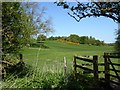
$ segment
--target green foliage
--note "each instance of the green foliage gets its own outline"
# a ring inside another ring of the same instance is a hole
[[[44,41],[48,38],[44,35],[42,34],[41,34],[37,37],[37,42]]]
[[[57,40],[62,38],[62,39],[64,38],[59,36],[55,37],[52,36],[47,39],[49,40]]]
[[[47,39],[49,40],[54,40],[54,37],[52,36]]]
[[[88,43],[88,37],[84,36],[81,36],[80,38],[80,42],[81,44],[85,44]],[[91,43],[91,42],[90,41],[90,43]]]
[[[59,68],[59,70],[56,70],[56,67],[52,68],[48,66],[44,66],[43,68],[48,68],[48,67],[50,68],[46,70],[48,71],[41,71],[41,69],[40,68],[36,68],[28,66],[24,67],[22,66],[24,65],[20,64],[11,68],[11,70],[13,71],[8,75],[6,79],[3,80],[2,88],[27,88],[25,89],[29,88],[33,88],[48,89],[63,89],[64,90],[68,89],[66,90],[70,89],[69,90],[74,88],[74,90],[81,89],[85,89],[85,88],[87,89],[89,84],[89,80],[92,80],[90,76],[83,76],[79,74],[79,79],[75,79],[73,72],[68,72],[66,73],[68,74],[64,75],[61,69],[63,68]],[[88,79],[86,80],[85,81],[85,77]],[[18,70],[18,67],[22,67],[20,68]],[[12,69],[16,69],[14,70],[12,70]],[[59,71],[60,69],[60,73]],[[17,74],[16,72],[17,70]],[[19,74],[18,72],[19,70]],[[55,71],[52,71],[53,70]]]
[[[84,3],[77,1],[75,1],[77,2],[73,5],[67,2],[64,1],[66,0],[61,1],[63,2],[58,1],[60,2],[54,2],[58,5],[56,6],[61,6],[65,9],[70,9],[68,10],[72,11],[67,13],[77,21],[79,22],[81,19],[88,17],[93,17],[91,16],[95,17],[99,17],[102,16],[110,18],[114,20],[115,21],[120,22],[120,4],[119,0],[118,2],[98,2],[100,1],[94,2],[90,2]]]
[[[48,35],[50,33],[54,31],[54,29],[52,25],[52,20],[53,19],[49,18],[44,17],[44,16],[46,9],[45,7],[40,7],[40,4],[35,2],[25,2],[27,3],[22,3],[22,7],[24,7],[24,9],[26,13],[26,14],[30,16],[30,20],[33,22],[33,26],[37,29],[34,30],[36,30],[38,34],[44,34]]]
[[[27,75],[28,76],[30,76],[33,72],[33,70],[31,66],[24,63],[24,62],[20,62],[11,66],[7,67],[6,71],[7,73],[7,77],[6,77],[7,79],[10,75],[14,75],[14,78],[19,78],[17,77],[22,78]],[[5,81],[5,78],[4,79]]]
[[[52,19],[47,19],[43,18],[43,15],[45,10],[44,8],[40,9],[37,7],[39,7],[37,3],[37,6],[36,3],[31,3],[9,2],[3,2],[2,5],[2,49],[4,56],[9,53],[9,54],[13,53],[15,54],[19,53],[22,47],[26,46],[30,46],[31,43],[34,43],[34,39],[33,38],[37,33],[42,34],[48,34],[48,33],[53,31],[51,20]],[[42,45],[42,46],[46,48],[45,45]],[[44,38],[45,40],[45,37]]]
[[[72,34],[68,37],[68,39],[67,40],[72,42],[79,43],[80,42],[79,37],[78,35]]]
[[[2,10],[2,31],[3,29],[2,34],[2,40],[3,52],[6,53],[14,52],[18,50],[19,48],[20,50],[21,44],[20,40],[17,39],[20,38],[19,33],[21,31],[20,22],[21,17],[21,13],[22,13],[20,9],[19,11],[20,3],[2,3],[2,7],[3,5]],[[19,24],[20,24],[19,26],[18,24]]]
[[[91,37],[85,36],[79,36],[75,34],[71,34],[70,36],[66,37],[61,36],[60,38],[60,36],[56,37],[51,36],[51,37],[48,38],[48,40],[60,40],[69,41],[75,43],[86,44],[99,46],[102,45],[107,45],[103,42],[105,41],[96,40],[94,37],[90,36]]]
[[[16,74],[9,75],[6,80],[3,80],[2,87],[3,88],[25,88],[23,89],[34,88],[47,89],[51,90],[53,89],[62,90],[60,89],[65,90],[79,90],[77,89],[88,90],[90,88],[94,89],[96,88],[100,88],[100,85],[99,84],[94,82],[93,77],[89,75],[84,75],[80,73],[77,74],[77,80],[75,77],[73,72],[70,72],[65,75],[64,76],[63,72],[51,72],[49,68],[49,71],[45,72],[41,72],[41,70],[37,69],[33,70],[33,66],[30,71],[25,71],[26,69],[20,73],[23,73],[21,74],[15,75]],[[23,74],[26,73],[24,72],[28,72],[28,74],[24,76]],[[21,75],[23,76],[21,78]],[[27,68],[29,68],[28,66]]]
[[[32,34],[33,35],[35,33],[34,30],[35,29],[31,20],[30,21],[30,16],[25,13],[23,8],[21,7],[21,3],[19,2],[3,2],[2,5],[2,40],[3,52],[4,54],[9,53],[18,53],[21,48],[22,47],[30,42],[30,38]]]
[[[117,33],[117,38],[116,39],[115,46],[116,52],[120,53],[120,28]]]
[[[19,54],[14,55],[16,54],[5,54],[7,55],[3,55],[2,58],[8,62],[12,64],[14,64],[18,63],[20,59]]]
[[[38,43],[34,42],[36,43],[32,43],[31,42],[30,47],[39,48],[50,48],[43,43],[45,42],[36,42]]]

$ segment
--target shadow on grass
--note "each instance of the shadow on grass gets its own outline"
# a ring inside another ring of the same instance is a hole
[[[6,74],[7,72],[6,78],[10,76],[11,75],[16,76],[13,78],[22,78],[26,76],[27,75],[28,76],[32,75],[32,67],[30,65],[26,65],[24,62],[20,62],[16,64],[8,67],[6,69]],[[29,73],[29,74],[28,75],[28,73]]]
[[[93,78],[91,76],[87,75],[83,75],[79,73],[77,74],[77,78],[75,77],[73,73],[69,75],[65,78],[64,83],[62,82],[59,83],[61,84],[57,86],[59,86],[58,89],[67,90],[74,90],[72,89],[77,90],[94,90],[92,89],[96,90],[97,87],[97,89],[98,90],[99,90],[98,87],[99,88],[97,84],[95,83],[94,82]]]
[[[66,81],[65,79],[63,84],[63,82],[59,83],[58,87],[59,85],[58,89],[62,90],[60,89],[65,90],[114,90],[111,86],[107,85],[108,84],[103,81],[99,80],[96,82],[93,77],[93,76],[89,74],[85,74],[77,73],[75,78],[74,73],[72,73],[66,77]]]

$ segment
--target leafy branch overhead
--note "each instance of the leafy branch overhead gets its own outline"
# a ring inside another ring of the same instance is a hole
[[[85,2],[83,3],[76,1],[77,2],[73,4],[75,4],[74,6],[72,3],[64,2],[65,1],[63,0],[63,2],[55,2],[57,5],[57,6],[61,6],[65,9],[69,9],[71,11],[67,13],[77,21],[79,22],[80,20],[84,18],[93,16],[96,17],[104,16],[112,19],[115,21],[120,23],[120,1],[118,2]]]

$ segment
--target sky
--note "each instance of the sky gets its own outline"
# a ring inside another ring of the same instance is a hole
[[[97,17],[85,18],[83,19],[79,22],[75,21],[75,19],[74,19],[67,14],[67,11],[69,10],[62,9],[64,8],[58,6],[52,2],[40,2],[40,7],[44,7],[43,6],[47,8],[47,10],[45,12],[45,16],[46,18],[50,17],[52,20],[53,27],[55,31],[54,33],[49,34],[49,36],[69,36],[71,34],[76,34],[80,36],[90,36],[95,37],[95,38],[105,42],[106,43],[114,43],[115,41],[116,36],[116,32],[118,28],[118,24],[111,19],[105,17],[101,17],[95,18]]]

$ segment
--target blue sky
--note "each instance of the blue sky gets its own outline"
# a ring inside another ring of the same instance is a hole
[[[47,17],[51,17],[52,19],[53,26],[55,30],[55,32],[54,33],[49,35],[50,36],[69,36],[71,34],[76,34],[80,36],[91,36],[95,37],[95,38],[105,42],[107,43],[111,43],[115,42],[116,35],[115,37],[115,35],[117,27],[118,29],[118,24],[116,23],[111,19],[103,17],[96,18],[94,17],[82,19],[80,22],[75,21],[75,19],[74,19],[67,14],[67,11],[69,10],[65,10],[61,7],[58,7],[57,5],[52,2],[40,2],[40,6],[45,6],[47,9],[45,15]]]

